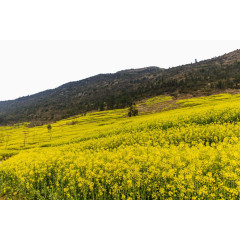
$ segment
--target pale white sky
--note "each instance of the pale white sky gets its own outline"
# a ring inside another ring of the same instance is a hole
[[[79,80],[101,73],[113,73],[117,71],[132,68],[137,68],[151,66],[156,66],[166,68],[194,62],[195,58],[199,61],[221,55],[240,48],[240,41],[0,41],[0,80],[1,84],[0,91],[0,100],[8,100],[36,93],[40,91],[57,87],[67,82]]]

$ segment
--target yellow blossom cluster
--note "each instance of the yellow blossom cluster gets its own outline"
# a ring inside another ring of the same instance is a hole
[[[24,126],[7,127],[1,131],[4,136],[0,145],[0,155],[10,154],[9,159],[0,162],[0,196],[10,199],[164,199],[240,199],[240,96],[221,95],[207,98],[190,100],[195,104],[190,106],[181,101],[182,107],[169,111],[130,118],[125,117],[127,110],[117,110],[105,112],[92,113],[87,116],[59,121],[53,125],[51,138],[49,138],[46,126],[31,128]],[[20,134],[27,129],[28,133],[28,139],[24,139],[25,135]],[[6,137],[8,132],[9,142]]]

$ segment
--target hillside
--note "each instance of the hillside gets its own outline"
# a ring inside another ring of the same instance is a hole
[[[47,125],[29,128],[23,124],[11,126],[0,127],[0,199],[240,199],[240,142],[240,94],[221,94],[206,97],[177,100],[173,100],[171,96],[158,96],[139,103],[139,107],[157,107],[165,106],[166,110],[159,113],[147,114],[141,111],[138,117],[127,117],[127,109],[120,109],[90,113],[85,116],[77,116],[54,123],[49,131]]]
[[[235,51],[222,56],[203,61],[167,69],[163,69],[156,67],[150,67],[139,69],[133,69],[121,71],[113,74],[101,74],[79,81],[67,83],[55,89],[49,90],[33,95],[9,101],[4,101],[0,102],[0,125],[7,125],[22,122],[31,122],[36,125],[40,125],[47,122],[54,122],[58,120],[79,114],[91,111],[117,109],[126,107],[145,98],[152,97],[162,94],[170,95],[177,98],[187,94],[194,96],[210,95],[214,93],[223,92],[229,89],[240,89],[240,50]]]

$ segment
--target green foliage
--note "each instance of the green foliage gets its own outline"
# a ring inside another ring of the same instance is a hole
[[[50,125],[51,124],[47,125],[47,128],[49,132],[52,130],[52,126]]]
[[[138,114],[138,110],[135,104],[133,106],[132,104],[128,110],[128,116],[131,117],[139,115]]]
[[[186,94],[209,95],[227,89],[240,89],[240,76],[239,72],[240,64],[240,51],[236,51],[217,58],[177,67],[166,69],[162,69],[154,67],[121,71],[114,74],[101,74],[79,81],[66,84],[56,89],[50,90],[30,96],[21,98],[13,101],[0,102],[0,125],[8,125],[26,121],[31,122],[31,126],[44,124],[57,121],[61,119],[95,110],[100,111],[125,108],[130,106],[135,102],[151,97],[166,94],[177,97]],[[158,98],[155,102],[171,100]],[[156,103],[154,102],[148,102],[149,105]]]

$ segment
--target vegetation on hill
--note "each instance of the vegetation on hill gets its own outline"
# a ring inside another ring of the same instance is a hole
[[[8,125],[23,122],[32,122],[32,125],[40,125],[44,123],[48,123],[79,114],[83,114],[87,112],[108,110],[124,108],[131,106],[134,102],[141,101],[142,99],[165,94],[170,95],[175,98],[188,94],[195,96],[209,95],[217,92],[221,92],[227,89],[240,89],[240,49],[228,54],[208,60],[182,66],[166,69],[161,69],[157,67],[153,67],[121,71],[114,74],[102,74],[83,80],[66,84],[55,89],[10,101],[0,102],[0,125]]]
[[[206,97],[174,101],[174,109],[151,114],[144,114],[140,111],[139,116],[127,117],[129,108],[90,113],[84,116],[77,116],[51,124],[51,128],[47,125],[30,128],[25,124],[19,124],[12,126],[0,127],[0,162],[0,198],[9,199],[240,199],[240,189],[240,95],[223,94]],[[152,98],[142,103],[137,108],[159,105],[172,105],[172,98]]]

